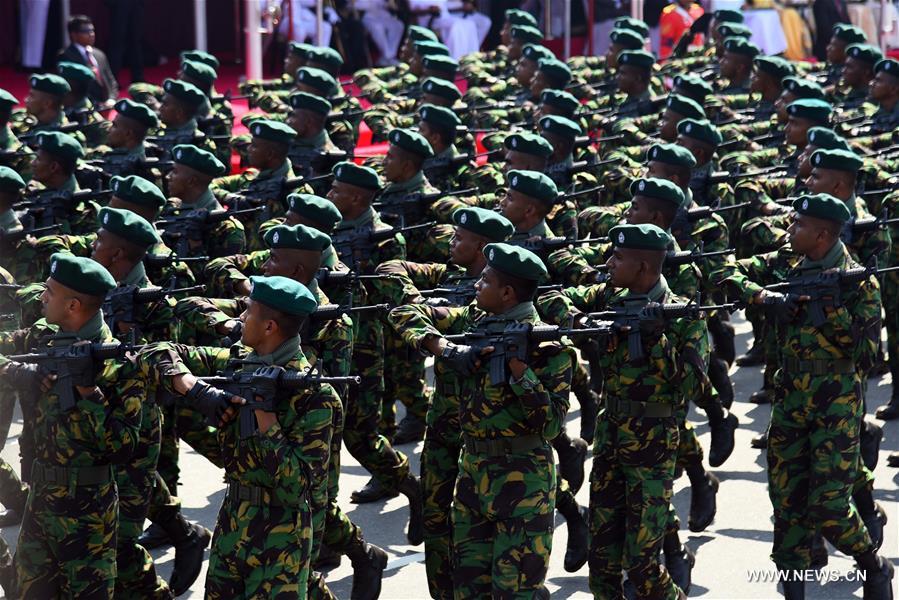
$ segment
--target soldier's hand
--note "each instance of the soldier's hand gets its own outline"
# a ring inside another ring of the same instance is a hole
[[[218,427],[221,427],[234,420],[237,416],[239,407],[247,403],[245,399],[235,395],[231,395],[229,401],[230,404],[227,405],[218,423]],[[262,411],[254,411],[257,413],[264,412]]]
[[[73,343],[69,348],[67,360],[72,377],[72,382],[74,386],[94,387],[95,371],[95,360],[91,353],[91,343],[87,341]]]
[[[15,362],[11,361],[4,365],[1,372],[5,380],[11,383],[15,388],[25,390],[32,389],[36,386],[40,386],[48,374],[37,364]]]
[[[466,375],[471,375],[480,367],[481,363],[480,358],[493,351],[494,347],[490,346],[481,349],[472,346],[459,344],[448,344],[441,356],[442,359],[446,361],[449,367],[461,374]]]
[[[244,296],[250,296],[251,288],[249,280],[245,279],[244,280],[236,281],[232,286],[236,294]]]
[[[759,301],[768,313],[783,322],[789,322],[793,320],[799,309],[800,303],[803,299],[807,300],[807,296],[799,296],[795,294],[784,294],[777,292],[766,290],[762,290],[757,296]]]
[[[197,380],[188,391],[186,397],[192,400],[194,408],[206,416],[209,422],[216,425],[226,423],[225,417],[227,412],[232,409],[232,404],[237,397],[220,389],[214,387],[202,381]],[[236,402],[241,405],[244,402]],[[234,418],[232,414],[229,418]]]

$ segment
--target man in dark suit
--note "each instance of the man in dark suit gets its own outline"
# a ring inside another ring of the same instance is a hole
[[[94,72],[96,80],[89,86],[88,95],[96,105],[112,104],[118,96],[119,89],[115,76],[110,68],[106,54],[94,46],[95,40],[95,32],[94,25],[91,19],[84,15],[73,15],[68,21],[68,28],[71,44],[58,54],[57,61],[69,61],[85,65]]]

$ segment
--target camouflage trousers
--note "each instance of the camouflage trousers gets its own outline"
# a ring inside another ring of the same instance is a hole
[[[856,508],[850,501],[850,493],[858,475],[860,429],[862,418],[861,386],[857,376],[850,374],[831,376],[783,376],[780,372],[777,377],[776,400],[773,406],[767,450],[769,494],[774,510],[774,542],[771,558],[779,568],[807,569],[811,562],[810,550],[813,532],[818,528],[833,546],[848,556],[857,556],[872,549],[872,542]]]
[[[168,599],[172,595],[166,582],[157,576],[153,559],[137,540],[143,530],[153,492],[160,449],[160,438],[161,410],[153,404],[144,402],[140,437],[137,448],[127,464],[116,467],[116,483],[119,494],[119,523],[116,556],[117,567],[116,596],[135,594],[142,598],[155,599]]]
[[[312,536],[309,505],[305,501],[301,507],[258,506],[245,501],[236,503],[226,498],[220,509],[213,539],[205,585],[207,599],[262,598],[277,600],[303,598],[308,584]]]
[[[463,451],[459,463],[460,471],[453,503],[453,518],[454,597],[459,600],[475,598],[533,598],[544,582],[548,568],[552,542],[556,479],[552,450],[548,445],[542,450],[536,450],[526,454],[512,454],[502,457],[487,457]]]
[[[100,485],[62,486],[39,483],[32,486],[19,536],[15,559],[19,595],[24,600],[43,600],[61,597],[112,598],[117,574],[116,559],[116,546],[118,501],[115,483],[111,480]]]
[[[388,438],[392,438],[396,429],[396,401],[398,400],[404,405],[409,416],[424,422],[428,408],[430,395],[425,381],[425,357],[411,349],[389,326],[385,330],[385,390],[379,426],[379,431]]]
[[[428,425],[421,457],[421,476],[423,499],[425,562],[428,585],[431,597],[440,600],[448,600],[453,597],[452,546],[453,527],[450,519],[454,489],[458,473],[458,463],[462,445],[458,431],[454,434],[448,431],[444,431],[445,427],[441,424]]]
[[[408,457],[393,449],[388,439],[379,433],[379,428],[384,390],[384,337],[383,324],[375,320],[364,320],[359,323],[353,349],[353,372],[359,374],[362,380],[360,385],[350,387],[348,394],[344,428],[344,440],[351,455],[389,490],[396,490],[409,473]]]
[[[0,502],[4,507],[22,512],[26,505],[28,494],[28,487],[24,485],[10,464],[0,458]]]
[[[622,570],[626,571],[628,579],[634,584],[638,597],[669,600],[678,598],[678,589],[668,574],[658,563],[658,555],[669,518],[674,470],[678,446],[678,426],[675,417],[660,419],[623,419],[621,424],[601,411],[598,422],[590,481],[590,514],[589,587],[596,598],[622,598]]]

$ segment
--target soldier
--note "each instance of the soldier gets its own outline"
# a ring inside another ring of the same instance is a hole
[[[0,165],[12,166],[26,179],[30,179],[30,149],[19,140],[10,125],[13,109],[19,102],[17,98],[4,89],[0,88]]]
[[[313,177],[329,173],[334,161],[328,159],[330,155],[337,157],[345,157],[345,153],[339,150],[331,140],[326,127],[332,105],[327,99],[303,92],[297,92],[290,95],[288,99],[292,110],[286,121],[287,125],[293,128],[298,133],[291,142],[288,151],[288,156],[295,174],[304,177]],[[326,193],[327,181],[309,183],[315,193]]]
[[[742,37],[728,37],[723,40],[724,53],[721,59],[720,77],[728,82],[726,86],[722,84],[718,94],[730,95],[748,93],[752,90],[750,82],[753,69],[753,61],[761,52],[755,44]]]
[[[830,39],[826,47],[826,68],[822,85],[835,85],[839,83],[843,73],[843,68],[847,59],[846,51],[849,46],[857,44],[863,44],[867,42],[867,36],[864,31],[857,27],[846,23],[839,23],[834,25]]]
[[[242,398],[197,379],[227,368],[231,358],[241,359],[236,371],[286,369],[306,376],[311,368],[302,351],[299,334],[304,318],[316,310],[317,302],[307,287],[286,277],[255,277],[248,307],[241,317],[244,325],[241,340],[251,352],[236,346],[234,354],[227,348],[181,346],[164,343],[143,351],[140,361],[145,369],[152,370],[168,390],[190,399],[195,407],[218,425],[218,436],[228,490],[219,512],[206,583],[206,595],[210,598],[231,598],[245,596],[302,597],[307,587],[312,539],[309,492],[314,494],[326,481],[333,426],[333,411],[339,410],[340,400],[330,386],[313,382],[301,389],[278,389],[272,398]],[[255,432],[242,431],[236,412],[253,409]]]
[[[20,598],[45,598],[69,595],[112,599],[116,573],[116,543],[118,499],[114,477],[116,466],[126,463],[138,446],[141,410],[146,393],[146,382],[129,362],[96,360],[82,349],[82,367],[67,377],[58,371],[49,373],[36,365],[3,359],[3,376],[16,384],[29,414],[29,433],[34,439],[36,456],[30,475],[31,488],[15,558]],[[59,254],[52,256],[50,273],[42,299],[44,319],[29,328],[0,335],[0,351],[7,355],[38,347],[41,334],[53,334],[48,341],[52,347],[70,347],[73,355],[86,343],[114,341],[100,309],[104,297],[116,284],[107,270],[91,259]]]
[[[424,104],[419,111],[419,132],[432,148],[433,156],[425,160],[422,166],[423,173],[427,180],[440,190],[449,190],[465,187],[460,180],[464,170],[471,169],[472,159],[460,160],[458,151],[454,143],[457,136],[457,129],[462,123],[451,108]]]
[[[202,91],[192,84],[180,80],[166,79],[163,84],[164,93],[159,111],[159,119],[162,125],[152,139],[153,143],[161,149],[163,158],[170,159],[174,146],[181,144],[193,144],[198,143],[197,117],[206,98]],[[205,140],[202,145],[209,148],[213,147]]]
[[[56,74],[46,74],[42,75],[33,75],[30,80],[30,88],[24,102],[26,113],[13,113],[13,129],[20,139],[31,145],[36,134],[40,132],[46,132],[58,130],[67,123],[63,107],[63,99],[71,90],[66,80]]]
[[[362,377],[362,385],[349,389],[345,425],[345,441],[350,452],[373,476],[364,489],[350,496],[354,502],[401,493],[408,498],[410,505],[410,520],[406,535],[411,544],[418,545],[423,540],[420,481],[410,472],[408,457],[393,448],[388,440],[378,432],[378,428],[384,391],[384,335],[381,321],[363,316],[356,325],[353,356],[354,371]],[[388,229],[371,205],[375,195],[382,187],[380,178],[373,169],[342,161],[334,169],[334,177],[328,197],[340,211],[342,218],[331,238],[340,258],[356,274],[372,273],[377,265],[387,260],[405,258],[405,241],[401,234],[395,234],[387,239],[370,245],[364,243],[371,233]],[[366,291],[357,287],[353,294],[354,304],[365,305]]]
[[[508,327],[525,327],[541,324],[532,304],[538,281],[548,276],[545,267],[535,254],[508,244],[494,243],[483,248],[487,264],[477,284],[476,306],[445,308],[411,305],[393,310],[389,318],[408,344],[431,354],[461,374],[460,415],[463,445],[453,502],[453,581],[455,598],[513,595],[548,598],[544,583],[551,545],[553,506],[555,502],[555,471],[550,442],[560,431],[567,411],[571,364],[570,354],[557,342],[536,343],[525,351],[525,360],[501,356],[506,380],[493,384],[482,365],[491,358],[492,345],[485,348],[448,342],[444,335],[472,330],[500,334]]]
[[[844,110],[861,107],[868,97],[870,83],[874,77],[874,66],[884,57],[880,49],[868,44],[853,44],[846,49],[846,62],[843,68],[841,82],[849,87],[846,91],[836,90],[830,95],[835,104],[841,105]]]
[[[776,394],[767,447],[769,493],[774,511],[775,530],[772,560],[785,576],[781,583],[787,599],[804,598],[804,580],[789,575],[809,566],[812,535],[817,528],[838,550],[854,558],[864,574],[864,597],[869,598],[891,598],[892,563],[878,556],[867,529],[855,507],[849,501],[856,472],[862,412],[861,380],[873,362],[879,341],[881,308],[879,287],[872,277],[844,284],[839,279],[841,272],[858,267],[840,237],[841,229],[851,217],[847,204],[827,194],[804,195],[792,202],[797,214],[789,230],[789,248],[737,262],[724,280],[741,300],[768,310],[775,319],[781,367],[776,374]],[[834,273],[843,292],[838,306],[824,298],[764,288],[772,284],[818,273]],[[798,264],[788,256],[803,256]],[[823,320],[816,317],[815,304]]]
[[[146,160],[146,145],[145,140],[148,132],[158,126],[158,119],[148,106],[137,103],[129,99],[122,99],[115,103],[116,116],[112,122],[107,135],[105,145],[88,150],[88,158],[100,164],[104,172],[110,176],[145,175],[147,171],[143,164]]]

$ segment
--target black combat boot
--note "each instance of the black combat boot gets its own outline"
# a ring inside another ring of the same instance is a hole
[[[188,522],[180,512],[173,511],[171,516],[157,522],[164,530],[175,547],[175,559],[169,585],[173,594],[178,596],[186,592],[198,577],[202,567],[205,551],[211,541],[211,532],[201,525]]]
[[[589,548],[589,532],[587,523],[588,513],[586,508],[578,505],[572,493],[559,493],[557,498],[556,509],[566,519],[568,534],[567,546],[564,561],[564,567],[567,572],[574,573],[581,569],[587,561]]]
[[[423,500],[420,482],[419,478],[410,473],[405,480],[399,486],[398,491],[407,497],[410,509],[410,518],[407,533],[407,539],[411,545],[415,546],[423,543]]]
[[[558,453],[559,461],[559,474],[567,481],[572,493],[576,494],[583,484],[585,477],[585,469],[584,464],[588,447],[587,443],[582,438],[569,438],[564,432],[553,440],[552,444]]]
[[[860,452],[863,462],[868,469],[873,471],[876,467],[879,457],[879,449],[883,436],[883,432],[880,426],[863,419],[860,435]]]
[[[378,481],[376,477],[371,477],[361,490],[355,491],[351,494],[351,502],[357,504],[362,504],[375,502],[382,499],[398,497],[398,492],[389,490]]]
[[[346,552],[351,561],[353,568],[353,579],[351,595],[351,600],[376,600],[380,595],[382,584],[383,573],[388,561],[388,554],[379,547],[365,542],[361,537],[353,540]]]
[[[685,469],[691,482],[691,499],[688,523],[689,529],[694,532],[704,531],[713,521],[717,510],[716,498],[720,482],[716,476],[703,470],[702,464],[690,465]]]
[[[737,417],[716,403],[709,406],[707,411],[711,436],[711,442],[709,450],[709,464],[713,467],[717,467],[723,464],[733,452],[735,445],[735,431],[739,425]]]

